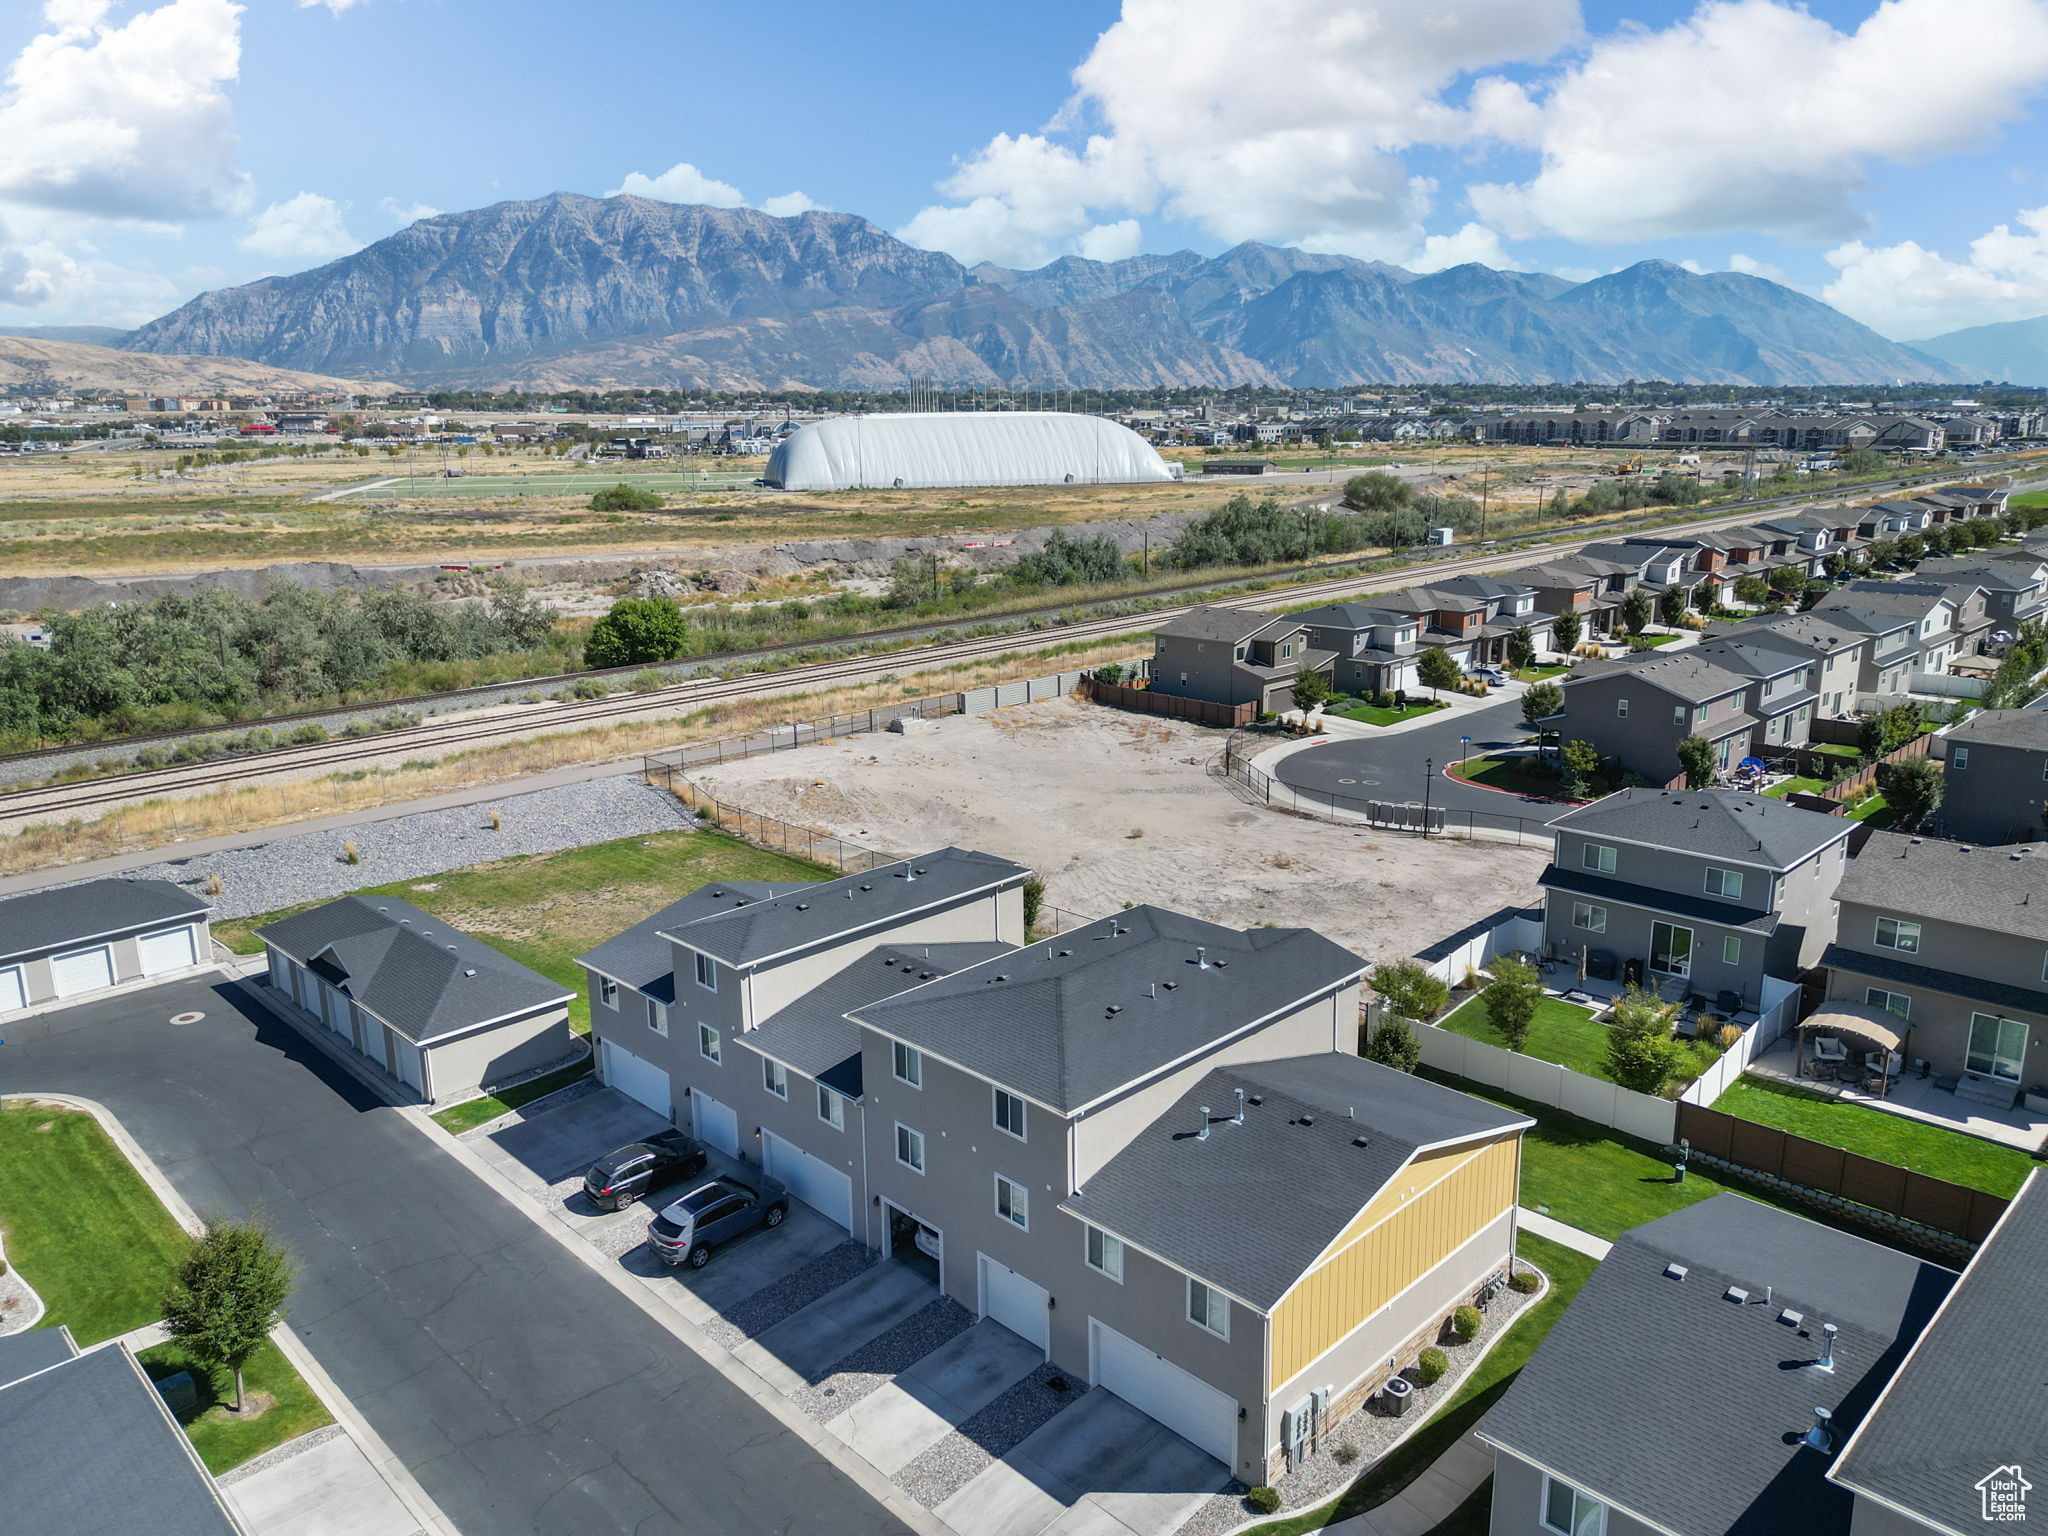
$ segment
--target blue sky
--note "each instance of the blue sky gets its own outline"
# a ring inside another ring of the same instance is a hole
[[[0,321],[136,323],[208,288],[320,264],[426,214],[563,190],[856,212],[919,244],[1024,266],[1070,252],[1106,257],[1259,239],[1431,268],[1471,259],[1586,277],[1649,256],[1788,280],[1896,338],[2048,312],[2048,164],[2037,147],[2048,78],[2048,0],[1714,0],[1696,7],[1571,0],[1044,0],[1029,8],[787,1],[764,13],[678,0],[308,0],[49,0],[0,12]]]

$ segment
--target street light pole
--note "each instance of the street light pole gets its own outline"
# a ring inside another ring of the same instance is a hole
[[[1459,772],[1462,777],[1465,764],[1469,757],[1469,748],[1472,739],[1461,735],[1461,756],[1459,762]]]
[[[1431,795],[1433,786],[1434,770],[1433,758],[1427,758],[1425,762],[1425,778],[1423,802],[1423,819],[1421,834],[1425,840],[1429,836]]]

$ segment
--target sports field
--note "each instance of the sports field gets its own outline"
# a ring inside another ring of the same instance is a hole
[[[363,499],[393,501],[526,496],[587,496],[622,482],[659,494],[690,495],[705,491],[749,488],[756,476],[756,471],[720,472],[629,469],[623,466],[615,469],[526,475],[484,474],[453,476],[403,476],[373,481],[334,496],[332,500]]]

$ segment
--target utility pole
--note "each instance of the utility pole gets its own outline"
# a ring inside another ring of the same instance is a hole
[[[1485,540],[1490,480],[1490,460],[1482,468],[1482,484],[1481,517],[1479,535],[1481,542]]]

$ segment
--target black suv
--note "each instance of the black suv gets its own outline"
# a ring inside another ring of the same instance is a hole
[[[583,1192],[599,1209],[623,1210],[651,1190],[704,1172],[708,1158],[702,1145],[680,1131],[666,1131],[618,1149],[602,1157],[584,1174]]]

